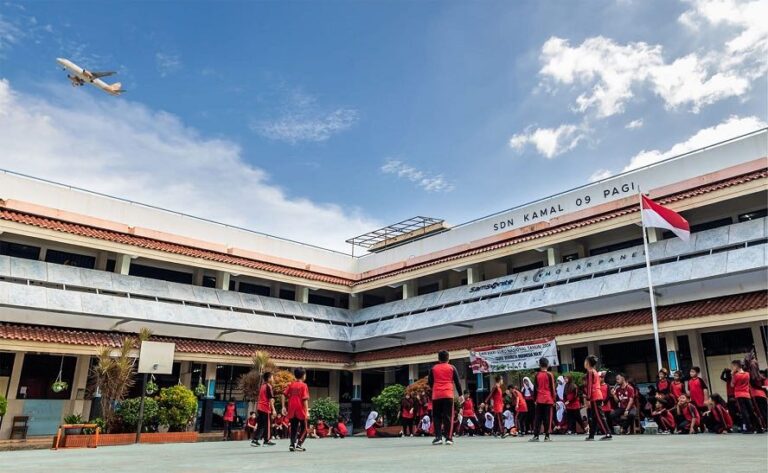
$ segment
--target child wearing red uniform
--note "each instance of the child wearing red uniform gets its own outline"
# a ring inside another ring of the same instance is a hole
[[[401,414],[400,414],[403,430],[403,434],[406,436],[413,436],[414,432],[414,426],[415,408],[413,400],[411,397],[410,393],[406,392],[404,397],[401,402]]]
[[[446,445],[453,445],[454,392],[462,393],[462,389],[458,373],[455,367],[449,363],[449,351],[441,350],[438,354],[438,363],[431,367],[428,377],[428,383],[432,392],[433,422],[432,422],[435,434],[433,445],[438,445],[443,443],[444,436]],[[459,402],[463,402],[461,396]]]
[[[345,419],[340,416],[337,421],[337,422],[333,427],[331,431],[334,438],[345,438],[348,434],[348,430],[346,426]]]
[[[683,394],[678,398],[678,402],[676,408],[676,414],[681,420],[677,428],[677,432],[683,434],[696,434],[701,421],[699,412],[695,405],[689,401],[687,395]]]
[[[496,375],[494,385],[485,401],[490,406],[489,410],[494,416],[495,421],[493,433],[494,436],[500,435],[504,436],[502,423],[503,403],[503,394],[502,379],[500,375]]]
[[[690,370],[689,374],[688,387],[687,391],[690,402],[694,404],[701,414],[706,409],[706,400],[709,395],[707,386],[703,379],[700,376],[700,368],[697,366],[693,366]]]
[[[750,371],[750,393],[753,405],[753,410],[762,431],[765,431],[768,426],[767,424],[768,410],[768,397],[765,388],[766,379],[762,372],[756,371],[753,375]]]
[[[470,436],[474,435],[475,430],[479,424],[475,411],[473,402],[469,394],[470,394],[468,390],[464,390],[464,401],[461,406],[461,411],[462,419],[459,428],[459,435],[469,434]]]
[[[524,436],[526,433],[526,427],[528,424],[528,408],[527,403],[523,394],[516,386],[512,386],[511,388],[513,396],[513,400],[514,412],[516,412],[516,423],[518,430],[518,436]]]
[[[553,425],[553,410],[556,397],[555,379],[552,373],[548,371],[549,361],[546,357],[542,357],[539,361],[539,370],[535,375],[533,384],[534,388],[535,409],[534,424],[534,436],[530,441],[535,442],[539,441],[540,432],[543,430],[545,436],[544,441],[551,441],[550,434]]]
[[[753,433],[753,418],[752,414],[753,408],[751,400],[750,381],[749,373],[743,371],[741,360],[733,360],[731,364],[731,385],[732,385],[739,412],[742,430],[742,433]]]
[[[667,368],[663,368],[659,371],[656,386],[656,391],[664,394],[668,394],[670,387],[669,374]]]
[[[308,407],[309,405],[309,391],[308,387],[304,381],[306,377],[306,372],[304,368],[299,367],[294,369],[294,373],[295,381],[291,382],[285,389],[284,398],[287,398],[287,414],[290,424],[290,442],[289,451],[295,451],[302,452],[306,450],[303,446],[307,433]],[[285,400],[282,405],[286,405]]]
[[[566,409],[566,416],[568,427],[567,433],[577,434],[577,425],[581,428],[582,432],[586,430],[581,415],[581,396],[578,387],[574,381],[573,377],[570,373],[565,375],[566,382],[564,392],[565,398],[564,402]]]
[[[670,409],[665,408],[661,401],[657,401],[654,409],[652,412],[653,419],[656,422],[661,433],[674,433],[676,429],[676,425],[675,418]]]
[[[678,370],[673,374],[673,380],[670,384],[670,388],[669,392],[673,400],[676,402],[679,396],[686,393],[685,389],[685,385],[682,379],[682,372]]]
[[[729,432],[733,425],[732,420],[728,412],[726,403],[719,394],[712,394],[707,401],[707,410],[701,415],[702,423],[711,433],[721,434]]]
[[[276,415],[272,385],[273,375],[269,372],[265,372],[262,376],[262,384],[259,391],[257,406],[257,415],[256,419],[257,427],[252,437],[251,445],[255,447],[261,446],[260,440],[266,446],[272,446],[276,444],[271,441],[272,436],[271,421],[271,417]]]
[[[586,440],[594,440],[598,426],[604,434],[601,440],[609,440],[613,438],[608,427],[603,408],[603,402],[604,398],[601,388],[601,379],[596,369],[598,361],[596,356],[590,355],[585,358],[584,367],[587,371],[586,390],[586,397],[589,403],[588,411],[590,432]]]

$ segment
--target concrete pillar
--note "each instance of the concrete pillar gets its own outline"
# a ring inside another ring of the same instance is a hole
[[[493,279],[502,277],[507,275],[508,270],[506,262],[502,261],[488,261],[483,264],[484,268],[484,274],[486,279]]]
[[[474,265],[467,268],[467,284],[471,285],[482,281],[481,267],[478,265]]]
[[[188,388],[193,389],[194,387],[192,384],[193,381],[192,376],[192,363],[189,361],[180,361],[180,383]]]
[[[71,403],[70,410],[72,414],[79,414],[84,418],[88,418],[88,412],[85,412],[85,396],[90,368],[90,363],[91,357],[88,355],[81,355],[77,357],[76,365],[70,392],[70,397]]]
[[[131,257],[130,255],[118,254],[116,260],[115,269],[114,267],[114,272],[118,274],[128,275],[130,271]]]
[[[467,366],[463,359],[459,360],[455,360],[454,365],[456,367],[459,377],[462,388],[462,392],[458,394],[463,394],[464,389],[466,389]]]
[[[586,257],[588,253],[585,245],[581,243],[577,243],[579,244],[576,244],[576,248],[579,260],[580,259]]]
[[[710,384],[707,376],[707,371],[705,368],[705,361],[703,349],[698,331],[693,330],[687,332],[691,354],[692,364],[694,366],[698,366],[702,369],[701,373],[707,383]]]
[[[309,295],[309,288],[302,286],[296,286],[294,294],[295,296],[294,301],[302,303],[308,303]]]
[[[95,269],[103,271],[106,270],[106,269],[108,258],[107,252],[101,251],[100,250],[97,254],[95,264]]]
[[[230,273],[223,271],[217,271],[215,276],[216,280],[216,289],[222,290],[226,291],[229,290],[230,280]]]
[[[418,380],[418,364],[410,364],[408,365],[409,375],[409,385],[412,384]]]
[[[589,342],[587,343],[588,353],[590,355],[594,355],[600,358],[599,347],[598,343],[596,342]],[[601,365],[603,360],[598,359],[599,362]]]
[[[192,284],[196,286],[202,286],[203,284],[204,270],[201,268],[195,268],[193,272],[193,279]]]
[[[357,400],[357,401],[361,400],[361,394],[362,370],[352,370],[353,381],[352,379],[353,385],[352,400]]]
[[[655,228],[647,228],[648,242],[650,243],[654,243],[662,240],[662,235],[663,231],[661,229]]]
[[[751,326],[751,331],[756,354],[758,362],[760,367],[764,367],[768,366],[765,347],[762,336],[760,323],[756,323]]]
[[[349,295],[348,304],[348,309],[351,310],[358,310],[361,308],[362,304],[362,295],[358,294],[351,294]]]
[[[407,299],[416,296],[418,288],[416,280],[412,280],[404,283],[402,287],[402,299]]]
[[[207,388],[207,392],[206,397],[211,399],[215,397],[216,379],[217,363],[210,363],[210,362],[206,364],[206,373],[205,377],[206,381],[205,384]]]
[[[39,255],[39,260],[41,261],[45,261],[47,256],[47,248],[43,246],[43,247],[40,248]]]
[[[561,255],[559,249],[552,247],[546,248],[546,266],[553,266],[561,262]]]
[[[387,386],[395,383],[395,368],[393,367],[389,367],[384,369],[384,382],[385,386]]]
[[[8,395],[6,399],[11,400],[18,399],[17,394],[19,386],[20,378],[24,360],[25,354],[22,352],[16,352],[15,355],[8,387]]]
[[[275,281],[271,283],[270,288],[270,297],[277,298],[281,297],[280,296],[280,292],[281,286],[280,282]]]
[[[561,346],[559,352],[560,352],[559,359],[562,372],[567,372],[575,370],[579,371],[574,366],[574,362],[572,354],[572,348],[569,346]]]
[[[339,403],[340,379],[340,374],[339,370],[329,370],[329,397],[335,401]]]
[[[662,363],[667,366],[670,372],[671,373],[679,369],[679,363],[678,352],[679,350],[677,342],[677,333],[673,332],[664,333],[664,338],[667,352],[666,356],[667,358],[666,363]]]

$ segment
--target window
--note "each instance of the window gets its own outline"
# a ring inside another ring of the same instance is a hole
[[[639,341],[600,345],[601,361],[608,369],[616,374],[623,373],[637,383],[645,383],[655,381],[657,373],[657,364],[654,339]],[[665,340],[661,339],[661,353],[666,355],[666,347]]]
[[[734,355],[734,357],[739,357],[750,351],[753,346],[753,338],[750,328],[715,332],[702,333],[701,338],[705,356],[730,355]]]
[[[690,229],[692,234],[693,233],[702,231],[729,225],[733,224],[732,218],[728,217],[712,221],[691,225]]]
[[[265,296],[270,296],[270,287],[264,286],[243,282],[241,281],[238,287],[238,291],[244,293]]]
[[[202,281],[202,285],[203,287],[214,288],[216,287],[216,278],[211,276],[203,276]]]
[[[640,239],[636,239],[618,243],[601,247],[592,249],[591,248],[589,252],[590,256],[594,256],[611,252],[636,246],[643,245],[643,238],[638,238]]]
[[[116,260],[112,259],[108,259],[106,265],[105,270],[108,272],[115,272]]]
[[[0,242],[0,254],[13,257],[37,260],[39,260],[40,248],[34,246],[8,242]]]
[[[95,267],[96,258],[94,257],[61,251],[49,249],[46,253],[45,261],[51,263],[59,264],[78,267],[92,269]]]
[[[544,261],[541,261],[517,267],[513,267],[512,274],[514,274],[527,271],[544,267]]]
[[[562,256],[562,262],[564,263],[574,261],[578,259],[578,253],[574,253],[570,254]]]
[[[362,294],[362,307],[365,308],[385,303],[385,299],[386,298],[370,294]]]
[[[192,274],[183,272],[131,263],[129,274],[133,276],[143,277],[185,284],[192,284]]]
[[[335,307],[335,298],[331,297],[309,293],[308,302],[312,304],[325,305],[323,306]]]
[[[295,291],[286,289],[280,289],[279,293],[279,297],[280,299],[289,300],[295,300]]]
[[[0,377],[10,377],[12,370],[15,357],[15,353],[8,353],[0,352]],[[0,395],[5,395],[5,393],[0,390]]]
[[[307,381],[308,386],[317,387],[329,387],[329,372],[322,370],[307,370],[306,383]]]
[[[437,292],[439,289],[439,282],[435,282],[433,283],[418,287],[418,295],[422,295]]]
[[[743,222],[761,218],[768,216],[768,209],[762,209],[738,215],[738,221]]]
[[[77,357],[25,354],[17,394],[19,399],[69,399],[74,388],[72,385]],[[62,380],[69,385],[68,389],[57,393],[52,391],[52,384],[57,378],[61,366],[62,370]]]

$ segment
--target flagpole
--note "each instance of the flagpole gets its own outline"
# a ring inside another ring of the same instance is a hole
[[[642,216],[643,205],[642,198],[642,192],[638,191],[643,239],[643,240],[647,274],[648,286],[652,316],[652,322],[658,370],[659,371],[663,368],[662,360],[656,308],[655,295],[652,282],[651,267],[648,241],[646,228]]]

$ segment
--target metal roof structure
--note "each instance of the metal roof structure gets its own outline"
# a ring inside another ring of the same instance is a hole
[[[355,245],[372,251],[376,251],[386,247],[439,231],[445,230],[444,219],[440,219],[422,216],[416,216],[349,239],[344,241],[353,245],[353,253]]]

